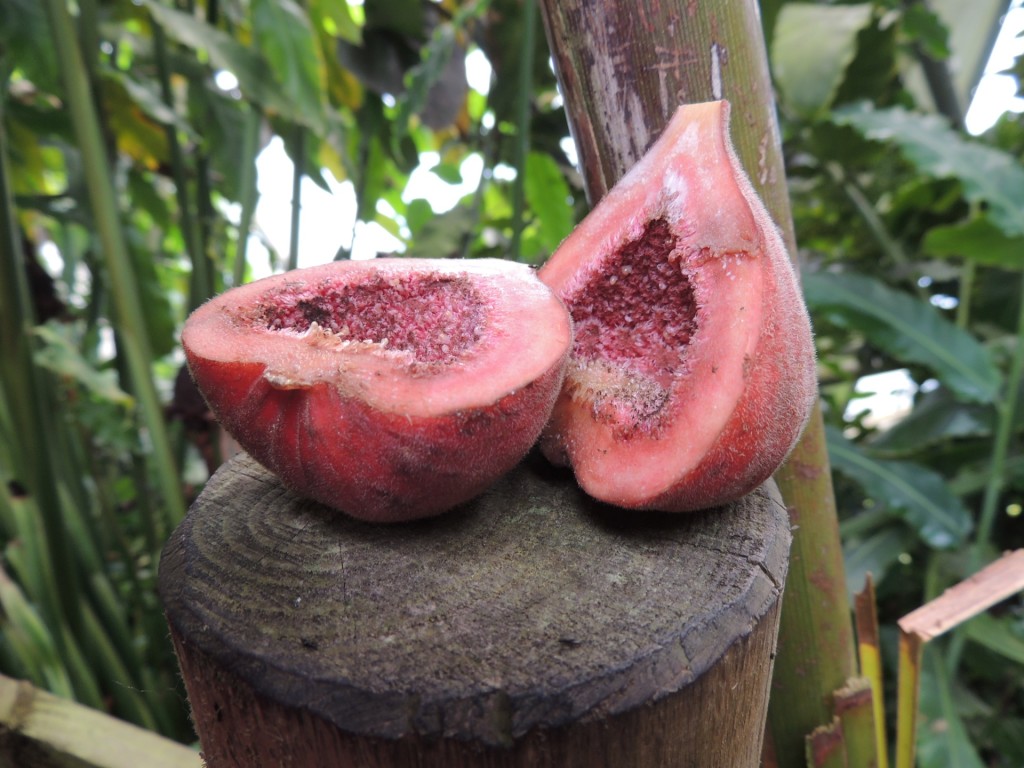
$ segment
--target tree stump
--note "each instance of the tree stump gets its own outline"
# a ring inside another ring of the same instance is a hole
[[[244,454],[220,468],[166,546],[160,566],[159,585],[205,758],[211,768],[274,766],[438,766],[663,768],[670,766],[739,768],[758,765],[790,536],[787,513],[771,483],[729,507],[686,515],[640,514],[603,505],[581,494],[570,476],[531,458],[482,497],[440,518],[392,526],[363,524],[295,495]]]

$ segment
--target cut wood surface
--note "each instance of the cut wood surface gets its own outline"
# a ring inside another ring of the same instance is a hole
[[[739,767],[758,764],[779,603],[790,538],[787,514],[771,484],[727,508],[682,516],[622,511],[587,499],[566,474],[531,459],[478,500],[440,518],[392,527],[360,523],[286,491],[272,475],[243,454],[219,470],[164,550],[159,583],[204,750],[211,768],[230,765],[690,765]]]
[[[37,689],[29,683],[0,675],[0,768],[201,768],[203,763],[198,753],[187,747],[93,709]]]

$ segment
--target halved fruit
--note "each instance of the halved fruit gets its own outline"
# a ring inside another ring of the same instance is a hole
[[[443,260],[379,259],[341,262],[286,273],[228,291],[194,311],[181,337],[192,375],[221,423],[250,454],[296,491],[359,518],[374,521],[398,521],[435,515],[473,497],[514,466],[538,439],[561,385],[573,334],[566,308],[527,266],[498,260]]]
[[[541,446],[553,462],[571,464],[581,487],[593,497],[624,507],[682,512],[722,504],[744,495],[770,476],[786,458],[803,429],[816,396],[815,358],[809,319],[781,237],[741,167],[729,140],[727,103],[717,102],[681,107],[648,153],[603,199],[542,267],[540,277],[567,303],[575,325],[575,342],[566,380]]]

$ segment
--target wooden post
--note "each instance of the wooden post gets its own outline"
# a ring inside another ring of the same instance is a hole
[[[688,766],[739,768],[758,765],[790,534],[787,513],[771,483],[730,507],[687,515],[656,515],[619,510],[593,501],[579,491],[571,476],[531,458],[480,499],[437,519],[395,526],[373,526],[344,517],[286,491],[272,475],[243,454],[219,470],[168,543],[160,565],[159,584],[204,753],[210,768],[276,766],[436,766],[602,768]]]

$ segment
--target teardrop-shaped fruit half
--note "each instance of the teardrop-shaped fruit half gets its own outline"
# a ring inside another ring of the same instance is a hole
[[[582,488],[594,497],[623,507],[682,512],[722,504],[744,495],[770,476],[787,457],[804,427],[816,396],[815,358],[810,324],[798,284],[778,231],[741,168],[729,138],[728,103],[714,102],[681,107],[651,149],[590,213],[544,265],[539,276],[567,303],[575,325],[575,342],[566,381],[541,444],[546,455],[556,463],[570,463]]]
[[[364,520],[390,522],[433,516],[475,496],[514,466],[535,442],[549,415],[562,383],[572,339],[571,323],[564,306],[528,266],[497,260],[378,259],[340,262],[286,273],[232,289],[198,308],[185,323],[182,340],[192,375],[221,424],[254,457],[299,493]]]

